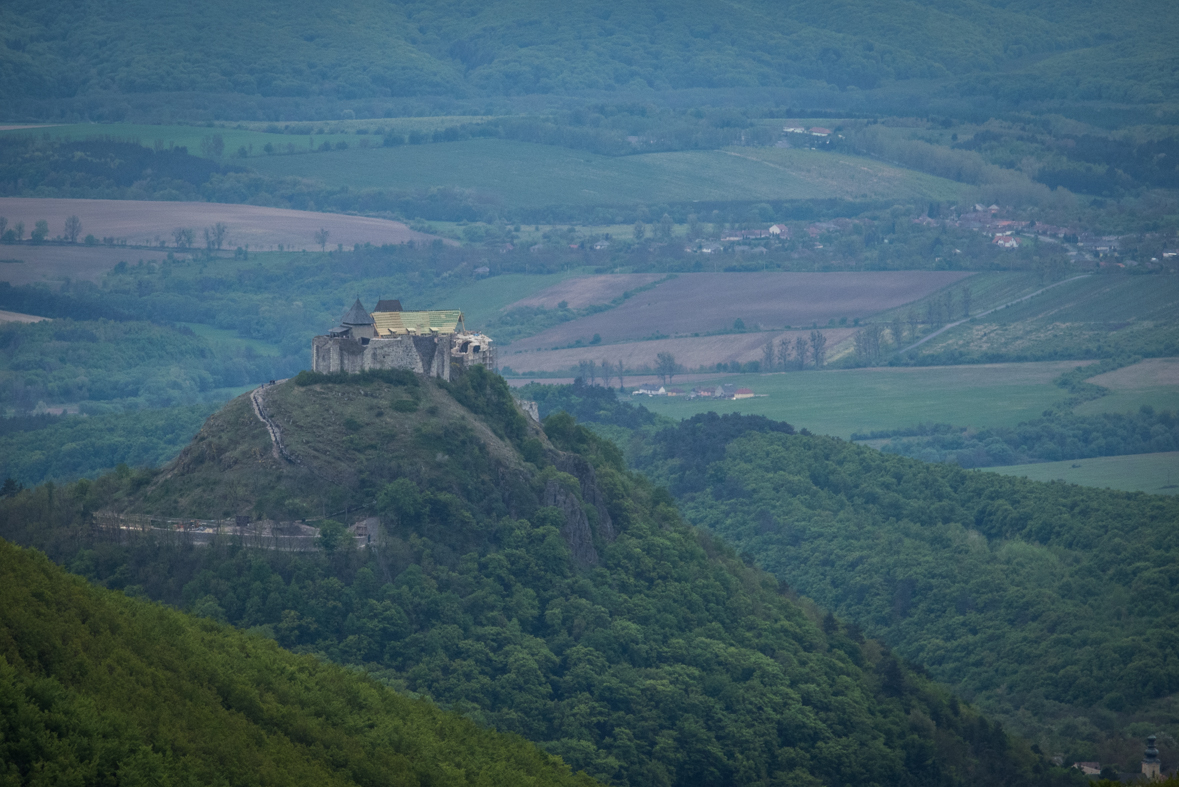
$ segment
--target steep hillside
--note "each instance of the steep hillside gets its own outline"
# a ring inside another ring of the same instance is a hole
[[[193,440],[141,495],[125,502],[127,511],[179,516],[218,517],[240,514],[281,519],[295,519],[374,506],[381,487],[396,479],[409,476],[423,486],[479,501],[486,515],[504,515],[508,509],[490,502],[501,476],[519,476],[522,463],[517,450],[542,433],[512,403],[488,394],[488,387],[503,384],[481,369],[453,384],[428,381],[408,372],[384,372],[329,377],[306,372],[283,384],[266,387],[233,400],[211,418]],[[256,411],[253,398],[278,431],[280,450]],[[473,411],[482,407],[493,409],[480,419]]]
[[[91,98],[87,108],[109,96],[154,93],[190,94],[201,112],[217,111],[217,96],[263,98],[327,98],[349,100],[404,96],[505,96],[532,94],[819,85],[863,90],[911,79],[956,79],[955,92],[986,93],[1012,99],[1037,98],[1156,102],[1175,94],[1174,53],[1167,45],[1176,10],[1165,0],[1068,4],[1043,0],[1022,3],[954,2],[934,6],[913,0],[794,3],[787,7],[764,0],[719,4],[702,0],[679,4],[606,2],[584,7],[504,0],[378,3],[362,0],[334,4],[330,13],[308,0],[280,4],[263,0],[206,3],[198,7],[172,0],[97,4],[16,0],[0,9],[7,47],[0,49],[0,94],[6,97]]]
[[[516,737],[496,734],[421,700],[411,700],[351,671],[283,651],[271,641],[93,586],[64,572],[42,556],[0,540],[0,731],[0,781],[6,784],[347,785],[590,785],[593,781]]]
[[[146,594],[275,638],[289,648],[366,669],[389,683],[456,709],[498,730],[521,734],[594,776],[618,785],[891,784],[1064,784],[1074,779],[895,658],[887,649],[820,612],[707,536],[683,524],[669,495],[626,470],[620,452],[562,414],[547,419],[543,433],[525,422],[502,379],[476,370],[452,385],[380,375],[341,377],[308,376],[268,390],[267,407],[299,465],[279,472],[266,438],[240,400],[213,418],[190,448],[165,472],[24,491],[0,502],[0,534],[38,544],[79,573],[130,594]],[[120,545],[86,534],[88,512],[114,503],[151,510],[247,505],[319,506],[336,487],[345,504],[369,503],[385,524],[374,548],[303,554],[241,549],[234,543],[189,548],[139,538]]]

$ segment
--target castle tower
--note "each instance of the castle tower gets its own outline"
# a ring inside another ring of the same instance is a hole
[[[351,329],[351,336],[360,339],[371,339],[376,336],[376,332],[373,318],[365,309],[358,298],[341,320],[341,325]]]
[[[1156,736],[1152,735],[1147,738],[1147,746],[1141,766],[1142,773],[1147,780],[1153,781],[1161,779],[1161,764],[1158,758],[1158,751],[1156,747]]]

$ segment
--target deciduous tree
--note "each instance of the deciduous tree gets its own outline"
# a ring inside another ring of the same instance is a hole
[[[677,364],[673,354],[669,352],[661,352],[657,354],[656,373],[664,383],[669,383],[677,372]]]
[[[81,231],[82,225],[78,215],[71,215],[65,220],[63,235],[66,240],[71,243],[76,243]]]
[[[815,368],[821,368],[825,363],[825,353],[826,337],[821,331],[812,331],[810,335],[810,339],[812,359]]]

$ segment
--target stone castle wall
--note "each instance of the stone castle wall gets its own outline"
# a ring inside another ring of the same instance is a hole
[[[332,336],[316,336],[312,343],[312,371],[326,373],[344,372],[353,373],[373,369],[406,369],[421,374],[447,380],[451,380],[451,352],[452,336],[402,336],[370,339],[366,344],[355,338]]]

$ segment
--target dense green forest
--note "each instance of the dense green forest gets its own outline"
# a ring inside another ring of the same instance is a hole
[[[36,544],[80,574],[130,595],[148,595],[274,638],[289,648],[360,667],[396,687],[432,698],[498,730],[520,733],[595,776],[617,784],[974,784],[1065,784],[1076,780],[918,674],[883,647],[798,600],[787,587],[747,565],[718,541],[683,524],[669,495],[627,469],[618,450],[561,413],[547,419],[542,430],[524,420],[501,379],[475,372],[446,387],[408,375],[308,375],[272,390],[267,404],[299,466],[276,473],[277,460],[251,453],[259,437],[227,415],[211,422],[188,450],[163,473],[146,472],[18,492],[0,502],[0,533],[19,542]],[[353,550],[332,542],[314,554],[246,550],[229,541],[204,549],[142,537],[123,543],[88,536],[87,513],[107,506],[189,506],[217,486],[255,496],[251,472],[292,494],[319,495],[344,467],[354,469],[353,488],[387,521],[387,533],[375,549]],[[399,477],[389,482],[377,476],[376,456]]]
[[[19,411],[33,410],[39,403],[88,403],[87,411],[143,407],[158,408],[225,398],[217,389],[232,388],[282,376],[284,369],[276,357],[259,355],[246,348],[228,357],[184,327],[178,329],[137,321],[55,319],[26,324],[0,323],[0,400]]]
[[[1066,750],[1076,759],[1115,759],[1123,736],[1137,736],[1150,724],[1175,724],[1164,699],[1178,688],[1174,569],[1179,501],[1164,497],[1031,482],[890,455],[832,438],[792,434],[788,426],[761,418],[709,414],[643,436],[630,446],[637,466],[675,493],[689,521],[709,529],[795,588],[886,642],[907,658],[1052,750]]]
[[[1052,2],[951,4],[937,7],[901,0],[857,4],[854,14],[842,3],[808,2],[786,8],[761,0],[720,8],[702,1],[678,5],[608,3],[594,8],[543,8],[516,2],[379,4],[354,0],[327,16],[314,4],[224,3],[197,9],[175,2],[146,3],[139,0],[106,11],[64,3],[8,2],[0,16],[7,38],[0,56],[0,95],[21,99],[24,112],[67,112],[109,118],[130,112],[136,95],[172,95],[172,112],[299,112],[340,105],[381,109],[403,96],[471,97],[619,92],[640,95],[680,90],[803,87],[864,91],[909,81],[938,81],[949,96],[984,96],[1007,101],[1058,99],[1157,104],[1174,94],[1173,57],[1166,34],[1174,6],[1157,0],[1139,0],[1130,7],[1106,1],[1063,9]]]
[[[134,468],[159,466],[173,459],[198,431],[203,423],[217,408],[213,403],[83,416],[16,416],[0,419],[0,478],[13,480],[24,485],[38,484],[47,480],[68,481],[108,472],[121,464]]]
[[[424,701],[409,699],[352,671],[284,651],[269,640],[92,585],[59,569],[41,554],[0,542],[0,716],[0,777],[7,784],[423,785],[564,784],[590,785],[593,781],[517,737],[497,734]]]

